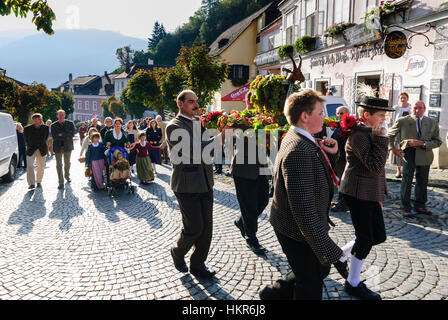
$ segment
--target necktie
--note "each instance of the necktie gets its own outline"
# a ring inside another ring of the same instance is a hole
[[[329,166],[331,174],[334,184],[338,187],[340,183],[339,184],[339,179],[336,175],[331,165],[331,163],[329,159],[324,150],[322,150],[321,146],[318,144],[316,140],[315,139],[315,144],[317,145],[324,156]]]
[[[421,136],[421,119],[419,118],[417,119],[418,131],[418,137],[420,140]]]

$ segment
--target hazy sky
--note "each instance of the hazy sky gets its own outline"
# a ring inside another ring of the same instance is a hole
[[[156,20],[163,24],[167,31],[174,31],[176,27],[180,26],[188,21],[188,19],[200,6],[202,0],[48,0],[48,3],[56,14],[56,20],[54,23],[54,29],[95,29],[113,31],[117,31],[125,35],[145,39],[151,35],[154,24]],[[23,19],[17,18],[14,15],[0,18],[0,31],[24,29],[32,30],[37,28],[31,22],[31,18]]]

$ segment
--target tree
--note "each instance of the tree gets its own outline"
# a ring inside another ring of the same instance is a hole
[[[71,92],[68,93],[56,91],[55,93],[57,94],[61,101],[61,107],[65,112],[67,116],[71,115],[74,111],[74,107],[75,101]]]
[[[125,112],[123,103],[119,101],[115,100],[116,101],[112,101],[109,105],[109,110],[113,115],[114,117],[118,117],[125,118],[126,116],[126,112]]]
[[[171,111],[176,112],[178,109],[176,99],[177,96],[180,92],[188,87],[188,77],[186,73],[179,67],[172,67],[162,81],[161,85],[162,97],[165,108]]]
[[[49,119],[53,121],[56,121],[57,117],[56,116],[57,111],[61,109],[61,100],[58,94],[53,92],[54,93],[49,93],[46,97],[46,101],[44,105],[39,109],[35,110],[38,112],[42,114],[44,122]]]
[[[124,110],[133,117],[138,118],[142,118],[146,108],[143,104],[139,103],[131,102],[127,97],[128,87],[126,87],[121,93],[120,97],[120,101],[124,104]]]
[[[5,16],[9,15],[13,12],[16,17],[26,18],[30,12],[33,16],[32,21],[36,26],[38,31],[42,29],[46,33],[50,35],[54,34],[53,26],[53,22],[56,18],[56,16],[52,9],[48,6],[47,1],[43,0],[19,0],[0,0],[0,15]]]
[[[229,69],[228,65],[221,62],[219,58],[215,57],[211,57],[208,53],[208,47],[203,45],[190,48],[186,47],[182,48],[175,64],[188,75],[188,85],[197,95],[199,100],[199,104],[203,106],[210,104],[216,91],[220,89],[222,84],[226,81],[228,75]]]
[[[46,104],[47,100],[46,99],[49,94],[48,90],[46,89],[45,85],[41,84],[34,84],[27,86],[19,87],[19,91],[17,104],[15,107],[15,113],[14,115],[17,120],[23,124],[27,124],[31,112],[35,112],[42,109],[42,107]]]
[[[151,38],[148,38],[148,49],[155,48],[160,41],[166,36],[166,32],[164,26],[157,21],[156,21],[154,25],[154,26]]]
[[[18,102],[19,91],[19,87],[16,82],[3,76],[0,76],[0,109],[6,109],[10,113],[14,115],[15,113],[15,108]]]
[[[126,47],[116,49],[116,53],[117,59],[118,59],[124,71],[128,72],[133,62],[132,59],[133,51],[130,46],[124,46]]]
[[[118,100],[114,97],[116,96],[111,96],[105,101],[104,101],[101,103],[102,113],[103,118],[109,117],[113,117],[114,115],[109,111],[109,107],[110,103]]]
[[[128,90],[127,91],[126,96],[131,102],[144,104],[142,105],[149,107],[151,103],[155,98],[161,94],[160,88],[159,88],[155,74],[149,70],[138,70],[136,74],[130,79],[127,85]]]

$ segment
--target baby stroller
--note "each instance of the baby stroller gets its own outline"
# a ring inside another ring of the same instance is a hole
[[[118,189],[126,190],[128,194],[135,193],[135,188],[132,184],[131,177],[131,170],[129,164],[129,155],[125,148],[118,147],[114,147],[109,150],[107,159],[106,172],[106,190],[109,196],[115,195]],[[120,152],[122,155],[122,159],[116,159]]]

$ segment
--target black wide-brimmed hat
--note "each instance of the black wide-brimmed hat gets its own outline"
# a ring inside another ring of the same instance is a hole
[[[357,105],[361,107],[368,109],[372,109],[380,111],[385,111],[392,112],[396,111],[394,108],[389,106],[388,100],[374,97],[369,97],[365,96],[363,97],[362,97],[360,102],[356,102]]]

